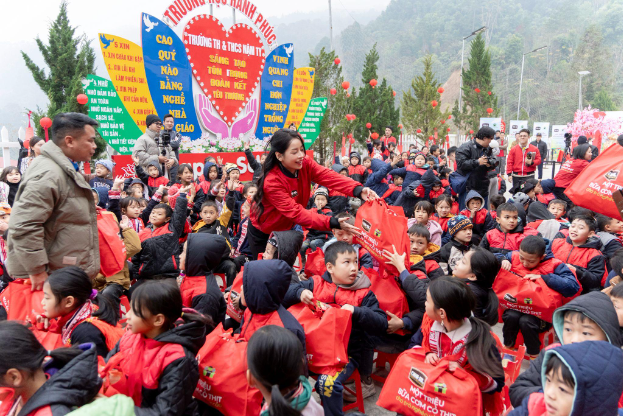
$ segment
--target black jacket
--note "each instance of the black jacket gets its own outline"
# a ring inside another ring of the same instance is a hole
[[[182,345],[184,352],[184,356],[173,361],[163,369],[158,380],[158,386],[154,389],[142,388],[142,401],[140,407],[135,407],[135,415],[140,416],[181,415],[194,415],[197,411],[197,405],[192,396],[199,379],[199,373],[196,355],[205,342],[206,326],[199,322],[189,322],[178,325],[172,329],[154,338],[155,341]],[[119,342],[108,356],[107,361],[114,355],[119,352]]]
[[[548,151],[548,145],[543,139],[538,143],[536,139],[529,144],[536,146],[538,149],[540,154],[541,160],[541,165],[547,159]]]
[[[59,370],[49,378],[24,405],[17,416],[24,416],[33,413],[39,409],[49,406],[53,416],[59,416],[69,414],[75,407],[80,407],[92,401],[97,394],[102,384],[102,380],[98,374],[98,358],[96,349],[87,344],[81,347],[86,349],[82,353],[60,368],[56,368],[53,361],[46,364],[44,368],[47,374],[55,370]]]
[[[192,302],[192,308],[203,314],[211,317],[215,325],[224,321],[226,312],[226,302],[214,276],[213,272],[223,260],[228,259],[230,251],[224,237],[212,234],[202,233],[197,233],[188,235],[187,242],[185,272],[186,276],[205,276],[206,280],[206,288],[205,293],[193,297]]]
[[[466,245],[459,242],[451,237],[450,241],[442,246],[440,250],[440,258],[439,263],[445,274],[446,275],[452,275],[452,271],[457,261],[459,261],[459,257],[461,257],[473,247],[471,244]]]
[[[410,267],[410,271],[419,271],[424,274],[412,274],[406,270],[401,273],[399,277],[400,283],[402,288],[405,293],[410,311],[409,313],[403,316],[404,329],[409,332],[413,333],[420,328],[425,311],[425,306],[427,289],[430,281],[426,276],[424,261],[420,261]]]
[[[596,323],[603,331],[606,335],[609,342],[617,347],[622,347],[622,329],[619,325],[617,315],[608,295],[601,292],[592,292],[578,297],[556,310],[553,315],[553,326],[560,341],[562,341],[563,321],[564,313],[571,310],[580,312]],[[536,392],[542,389],[541,373],[545,350],[542,350],[537,359],[531,361],[530,366],[527,370],[519,375],[515,382],[511,385],[509,394],[512,406],[519,407],[524,399],[532,393]]]
[[[250,166],[253,171],[253,180],[251,180],[255,183],[258,183],[259,178],[262,173],[262,166],[255,158],[251,150],[247,149],[244,153]]]
[[[474,189],[480,191],[487,191],[489,184],[488,171],[495,169],[495,167],[488,167],[484,165],[479,165],[478,159],[485,154],[487,149],[478,144],[475,139],[461,145],[456,152],[456,162],[458,172],[463,176],[469,176],[465,186],[467,191]]]

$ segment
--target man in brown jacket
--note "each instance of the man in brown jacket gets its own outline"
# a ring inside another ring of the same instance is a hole
[[[90,187],[78,169],[79,162],[89,162],[96,149],[95,136],[96,121],[81,113],[62,113],[55,116],[51,129],[53,139],[42,146],[41,155],[33,161],[26,172],[16,195],[12,211],[8,236],[7,270],[12,278],[30,278],[33,290],[40,289],[51,271],[64,267],[74,265],[83,269],[91,278],[95,278],[100,269],[100,265],[95,201]]]

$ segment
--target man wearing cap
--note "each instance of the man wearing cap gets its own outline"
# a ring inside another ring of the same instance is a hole
[[[149,114],[146,119],[146,129],[144,134],[138,138],[133,148],[132,153],[133,158],[138,158],[140,166],[147,171],[150,162],[155,162],[160,164],[164,175],[170,179],[175,179],[178,163],[174,152],[170,144],[165,144],[162,140],[160,134],[162,126],[162,122],[157,115]]]
[[[546,143],[542,138],[541,132],[536,133],[536,139],[530,144],[538,148],[539,154],[540,152],[541,159],[540,163],[537,165],[538,179],[542,179],[544,161],[546,160],[548,153],[548,147]]]

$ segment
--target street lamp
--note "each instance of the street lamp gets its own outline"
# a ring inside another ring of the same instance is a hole
[[[487,29],[486,26],[483,26],[462,39],[462,49],[461,62],[460,77],[459,100],[459,105],[458,103],[459,110],[460,114],[462,110],[462,98],[463,76],[463,66],[464,56],[465,44],[465,40],[471,37],[483,32]],[[455,141],[458,146],[459,144],[459,125],[458,127],[457,137]]]
[[[579,76],[579,110],[582,110],[582,77],[591,73],[590,71],[580,71],[578,72]]]
[[[521,93],[523,78],[523,72],[525,57],[527,55],[541,50],[547,48],[547,46],[543,46],[523,54],[521,72],[520,86],[519,93],[518,105],[517,114],[517,120],[519,120],[520,105],[521,99]]]

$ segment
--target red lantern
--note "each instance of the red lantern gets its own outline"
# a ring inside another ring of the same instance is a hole
[[[430,141],[434,140],[434,136],[429,136],[428,140]]]
[[[476,93],[480,93],[480,89],[479,88],[475,88],[474,90]]]
[[[349,138],[349,142],[352,146],[355,142],[355,139],[352,137]]]
[[[423,132],[422,131],[420,128],[415,131],[419,134]]]
[[[344,90],[348,90],[350,86],[350,83],[348,81],[344,81],[342,84],[342,86]]]
[[[450,126],[448,129],[447,127],[447,132],[450,132],[451,130]]]
[[[490,91],[488,91],[488,95],[492,95],[492,92]]]
[[[351,114],[346,114],[345,117],[349,122],[351,120],[350,115]]]
[[[374,89],[377,84],[377,80],[375,79],[371,79],[369,82],[370,86],[371,85]]]
[[[371,123],[366,123],[366,128],[369,129],[373,126],[372,125]]]
[[[349,98],[351,96],[350,93],[347,93],[347,98]]]
[[[338,91],[334,88],[331,88],[330,91],[331,95],[335,95],[337,92]]]
[[[438,104],[439,103],[435,100],[431,101],[432,108],[433,107],[435,108]]]
[[[46,143],[49,139],[48,134],[48,130],[51,126],[52,125],[52,121],[51,119],[47,117],[44,117],[40,119],[40,125],[45,131],[45,135]]]
[[[87,95],[83,94],[78,94],[76,98],[78,103],[82,105],[83,105],[87,104],[88,100],[88,99]]]
[[[493,112],[493,109],[491,108],[487,108],[486,111],[489,115],[490,114]]]
[[[374,140],[378,138],[379,136],[379,134],[375,132],[376,133],[372,133],[371,136],[371,138]]]
[[[356,120],[356,115],[355,114],[351,114],[352,121],[355,120]]]
[[[452,115],[449,115],[448,117],[449,121],[452,117]]]
[[[441,124],[445,124],[445,120],[441,120]]]
[[[472,134],[475,132],[472,130],[470,130],[469,133]]]
[[[393,95],[395,98],[396,94],[396,91],[393,90]]]
[[[443,87],[439,87],[437,90],[438,93],[442,94],[444,92],[444,88]]]
[[[437,131],[437,129],[438,128],[434,127],[434,131]]]
[[[401,124],[398,125],[399,129],[403,129],[403,125]]]
[[[340,58],[336,57],[334,61],[335,65],[339,65],[341,61]]]

